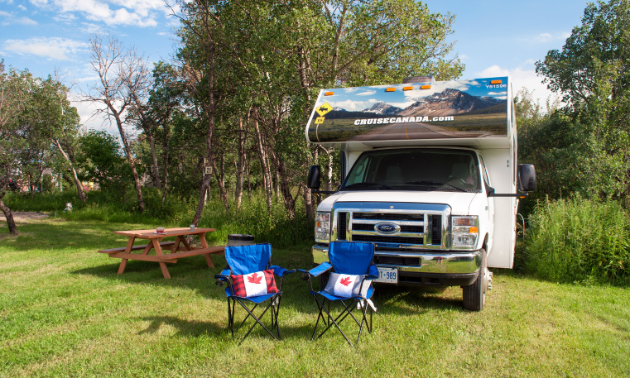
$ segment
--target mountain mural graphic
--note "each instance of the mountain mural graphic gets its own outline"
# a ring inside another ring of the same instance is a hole
[[[365,118],[379,116],[414,116],[418,115],[437,116],[445,116],[463,114],[500,113],[504,113],[507,102],[487,96],[474,96],[459,90],[450,88],[427,97],[412,99],[413,103],[405,108],[401,108],[382,102],[377,102],[361,111],[348,111],[339,107],[335,107],[326,117],[330,119],[359,118]]]

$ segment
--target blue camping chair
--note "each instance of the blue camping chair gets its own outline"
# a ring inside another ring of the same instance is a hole
[[[296,271],[287,269],[274,265],[270,265],[271,249],[271,244],[257,244],[248,246],[229,246],[225,248],[225,256],[228,266],[220,274],[216,275],[217,285],[221,286],[225,282],[228,286],[225,290],[228,303],[228,318],[233,340],[234,338],[234,328],[235,306],[237,302],[248,313],[240,325],[239,329],[244,323],[251,316],[255,321],[239,344],[245,340],[254,328],[258,324],[275,339],[281,339],[278,323],[278,315],[280,307],[282,292],[283,277]],[[234,288],[231,275],[245,275],[272,268],[275,276],[281,277],[277,293],[268,294],[250,297],[241,297],[234,295]],[[271,329],[276,328],[277,337],[260,321],[269,309],[271,309]],[[267,305],[258,318],[253,311],[261,304],[268,301]],[[245,304],[254,305],[251,309]]]
[[[372,316],[374,309],[371,299],[374,293],[374,288],[370,285],[365,295],[361,295],[364,291],[362,287],[372,280],[378,278],[378,272],[373,263],[374,244],[370,243],[340,242],[331,242],[328,254],[330,262],[325,262],[309,271],[301,270],[304,278],[309,280],[311,289],[310,293],[314,298],[319,310],[318,317],[313,331],[312,340],[314,339],[320,319],[323,323],[327,323],[327,327],[318,335],[318,339],[334,325],[352,347],[352,344],[340,327],[340,323],[350,315],[359,328],[357,342],[358,344],[364,324],[366,324],[368,331],[372,332]],[[325,290],[325,286],[320,288],[319,292],[314,292],[312,279],[330,271],[340,274],[357,275],[364,276],[359,289],[359,295],[348,297],[337,296]],[[330,306],[331,302],[340,302],[344,307],[339,315],[334,319],[330,312]],[[362,314],[360,323],[352,312],[356,308],[362,309]],[[366,315],[369,310],[370,320],[368,324]]]

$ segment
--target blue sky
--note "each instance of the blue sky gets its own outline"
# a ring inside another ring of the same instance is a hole
[[[110,33],[128,45],[134,45],[153,61],[170,59],[175,47],[171,32],[177,23],[161,0],[0,0],[0,57],[5,60],[5,64],[18,69],[27,68],[37,76],[45,77],[56,69],[65,74],[65,80],[77,93],[91,83],[95,76],[88,66],[89,55],[88,50],[89,34],[96,32]],[[467,67],[462,77],[468,79],[511,75],[516,89],[525,86],[534,91],[536,96],[543,99],[550,95],[534,72],[534,62],[543,59],[549,49],[560,49],[574,26],[580,25],[586,0],[425,0],[431,12],[456,14],[455,33],[450,39],[456,41],[455,50]],[[84,103],[76,103],[83,121],[89,126],[115,131],[100,119],[88,119],[94,109]]]

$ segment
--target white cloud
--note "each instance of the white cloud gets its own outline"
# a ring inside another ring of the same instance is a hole
[[[543,105],[550,96],[553,99],[558,98],[554,93],[547,89],[546,85],[542,83],[543,78],[538,76],[537,75],[532,64],[527,64],[511,69],[503,68],[497,65],[491,66],[476,74],[477,77],[491,77],[510,76],[513,90],[515,95],[520,89],[525,88],[531,92],[534,99],[540,101]]]
[[[71,13],[61,13],[52,18],[54,19],[54,20],[59,22],[68,23],[72,22],[77,18]]]
[[[355,94],[358,96],[368,96],[372,95],[376,93],[377,92],[373,90],[369,91],[371,90]]]
[[[103,22],[108,25],[132,25],[144,27],[151,26],[157,26],[156,19],[160,13],[166,15],[170,12],[162,0],[49,0],[29,0],[32,4],[39,8],[55,10],[61,15],[71,14],[76,12],[81,14],[87,19],[92,21]]]
[[[551,34],[547,33],[542,33],[532,39],[534,40],[532,41],[539,43],[544,43],[553,40],[553,36]]]
[[[360,111],[372,106],[374,101],[358,101],[347,100],[343,101],[336,101],[338,102],[329,101],[329,104],[335,108],[340,107],[348,111]]]
[[[21,55],[25,54],[45,57],[56,60],[71,60],[68,54],[73,55],[83,50],[89,46],[87,43],[64,38],[51,37],[53,38],[33,38],[26,40],[6,40],[3,45],[4,50]]]
[[[572,34],[568,32],[562,32],[560,33],[553,33],[555,34],[547,33],[542,33],[536,36],[532,37],[528,39],[522,39],[521,41],[533,43],[547,43],[552,41],[561,40],[565,40]]]
[[[14,24],[31,25],[37,25],[37,22],[27,17],[16,18],[12,13],[0,10],[0,16],[5,17],[7,18],[1,23],[4,25]]]
[[[26,17],[22,17],[18,19],[15,19],[14,23],[16,23],[24,25],[37,25],[37,22],[33,20]]]
[[[18,8],[22,10],[23,11],[27,11],[27,8],[22,5],[18,5]]]

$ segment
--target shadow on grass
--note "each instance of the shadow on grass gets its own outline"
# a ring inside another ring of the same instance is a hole
[[[175,328],[178,330],[176,336],[189,337],[198,337],[206,335],[223,336],[227,338],[231,338],[231,333],[227,321],[223,324],[219,324],[214,322],[182,320],[176,317],[168,316],[156,316],[152,317],[144,317],[139,319],[145,321],[149,321],[152,323],[144,330],[138,332],[138,335],[157,333],[164,324]],[[287,326],[282,324],[282,311],[279,318],[280,329],[280,334],[282,339],[303,339],[307,337],[310,339],[313,329],[313,325],[293,326]],[[242,311],[237,313],[235,321],[234,340],[240,341],[254,323],[250,317],[241,327],[240,325],[246,314]],[[272,337],[259,325],[256,325],[251,332],[250,336]],[[262,319],[263,324],[276,336],[276,330],[271,328],[269,311]]]
[[[145,330],[138,332],[139,335],[156,333],[164,323],[177,329],[178,331],[177,335],[182,336],[190,336],[197,337],[208,334],[217,334],[226,330],[226,328],[221,326],[214,322],[194,321],[184,320],[171,316],[156,316],[152,317],[139,318],[144,321],[150,321],[151,323]]]

